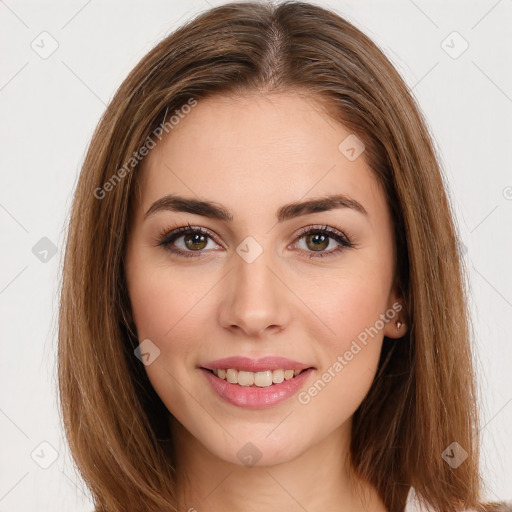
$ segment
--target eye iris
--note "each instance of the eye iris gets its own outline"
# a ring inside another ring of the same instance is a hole
[[[306,238],[308,246],[310,241],[315,240],[313,248],[313,250],[321,250],[326,248],[329,244],[329,237],[325,235],[316,233],[318,234],[312,234],[307,236]],[[319,240],[321,245],[316,244]]]
[[[188,249],[202,249],[205,247],[197,247],[198,244],[201,244],[206,242],[206,236],[202,234],[186,234],[188,235],[184,235],[185,246],[186,245]],[[192,239],[193,241],[190,240]]]

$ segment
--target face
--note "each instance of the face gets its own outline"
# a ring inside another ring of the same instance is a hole
[[[200,101],[147,156],[139,173],[140,195],[133,205],[134,215],[126,255],[126,278],[139,341],[149,354],[145,368],[152,385],[181,428],[203,450],[223,461],[241,465],[251,456],[259,458],[258,464],[269,465],[291,461],[321,441],[350,431],[351,418],[369,390],[376,373],[383,336],[398,337],[399,299],[394,283],[395,256],[393,227],[385,196],[365,160],[364,152],[358,157],[352,133],[323,114],[319,105],[291,93],[239,98],[218,97]],[[321,200],[334,195],[338,200],[311,208],[285,205]],[[197,202],[171,201],[170,195]],[[304,370],[291,379],[289,370]],[[215,362],[226,357],[247,359]],[[202,201],[214,203],[214,210],[204,205]]]

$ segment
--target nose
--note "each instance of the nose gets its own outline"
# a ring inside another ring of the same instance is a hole
[[[277,266],[272,261],[271,255],[267,256],[270,251],[265,251],[254,261],[249,263],[236,254],[234,265],[225,278],[225,287],[223,291],[223,299],[220,305],[219,314],[219,320],[222,326],[227,329],[239,334],[243,333],[246,337],[260,337],[266,334],[276,333],[285,328],[289,320],[290,314],[287,306],[290,292],[278,272],[273,269]]]

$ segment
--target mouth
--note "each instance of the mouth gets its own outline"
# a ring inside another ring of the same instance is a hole
[[[305,386],[316,369],[310,364],[275,355],[268,355],[256,359],[244,356],[233,356],[202,363],[198,366],[214,392],[222,399],[235,406],[253,409],[260,409],[275,406],[289,399]]]
[[[230,405],[242,408],[254,409],[262,409],[276,406],[292,397],[310,381],[310,377],[315,371],[315,367],[306,367],[293,369],[289,368],[285,369],[264,370],[256,371],[240,370],[233,368],[207,368],[203,366],[198,368],[203,374],[215,394]]]
[[[264,388],[278,385],[286,381],[290,381],[304,372],[313,369],[312,367],[297,369],[285,369],[265,370],[256,372],[234,369],[236,368],[217,368],[213,369],[201,367],[201,369],[210,373],[219,379],[229,383],[244,387],[255,387]]]

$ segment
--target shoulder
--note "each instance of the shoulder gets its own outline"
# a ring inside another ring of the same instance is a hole
[[[478,511],[473,508],[458,511],[460,512],[512,512],[512,500],[496,501],[489,501],[483,500]],[[418,500],[415,490],[411,487],[410,491],[407,498],[407,502],[405,507],[404,512],[434,512],[433,509],[423,502]]]
[[[486,512],[512,512],[512,501],[504,501],[500,502],[488,502],[483,504],[484,506],[483,510]],[[471,508],[472,509],[467,509],[461,512],[479,512],[475,509]]]
[[[493,512],[512,512],[512,501],[504,501],[497,503],[493,503],[493,504],[495,508],[493,508],[489,509]]]
[[[489,512],[512,512],[512,501],[503,501],[501,502],[487,502],[483,503],[483,509],[479,509],[482,511]],[[472,509],[466,509],[460,512],[480,512],[475,509],[471,508]]]

